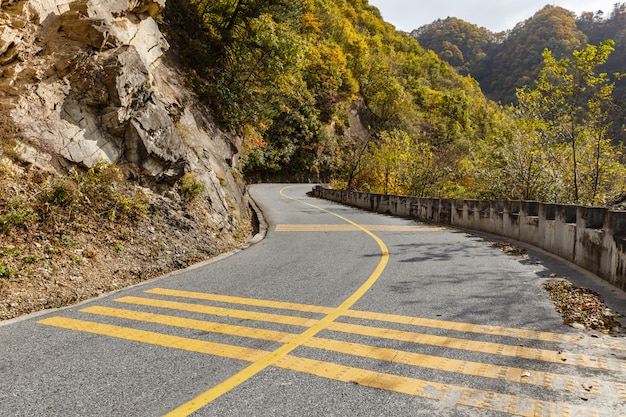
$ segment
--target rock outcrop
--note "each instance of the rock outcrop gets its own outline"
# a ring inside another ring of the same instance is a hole
[[[215,210],[216,222],[231,228],[236,217],[244,217],[245,200],[243,186],[238,178],[240,141],[236,136],[222,131],[213,124],[208,114],[185,88],[180,71],[168,57],[169,44],[160,31],[156,19],[165,6],[165,0],[0,0],[0,111],[11,116],[26,142],[21,147],[24,157],[33,163],[55,165],[70,162],[90,167],[101,162],[131,166],[143,180],[157,187],[161,184],[171,184],[190,170],[208,185],[208,198]]]

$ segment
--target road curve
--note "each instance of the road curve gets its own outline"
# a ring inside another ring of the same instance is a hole
[[[626,416],[626,339],[578,331],[563,325],[541,284],[552,274],[574,276],[580,280],[588,279],[581,272],[553,259],[525,258],[505,254],[482,238],[459,231],[361,211],[305,196],[311,185],[256,185],[250,190],[270,226],[266,238],[242,252],[76,306],[0,324],[0,415],[13,416],[447,416],[568,416]],[[626,311],[623,293],[612,293],[613,309]]]

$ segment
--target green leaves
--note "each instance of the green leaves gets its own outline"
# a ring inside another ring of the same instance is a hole
[[[613,122],[610,111],[616,104],[613,94],[615,85],[613,80],[605,73],[598,70],[607,60],[614,48],[614,41],[606,40],[596,45],[589,45],[584,49],[574,52],[571,58],[557,60],[548,49],[544,53],[544,66],[533,90],[518,90],[519,112],[544,141],[549,149],[557,149],[565,156],[560,162],[560,177],[564,179],[566,191],[554,197],[560,202],[591,204],[599,204],[612,193],[619,191],[616,187],[622,183],[624,170],[620,162],[621,153],[611,145],[611,139],[606,136]]]
[[[433,51],[426,51],[413,39],[385,24],[376,9],[363,2],[324,0],[172,0],[167,4],[179,12],[178,29],[189,31],[184,40],[196,90],[218,113],[218,117],[228,126],[244,136],[243,171],[250,179],[307,180],[333,177],[346,185],[378,192],[449,197],[515,198],[596,204],[622,184],[621,152],[611,144],[615,81],[623,76],[600,71],[615,46],[611,40],[588,46],[561,60],[564,51],[583,45],[581,33],[575,31],[575,17],[563,9],[549,6],[509,34],[506,42],[532,43],[512,58],[501,54],[498,62],[530,68],[544,60],[533,87],[517,90],[518,107],[504,109],[485,99],[476,80],[460,76]],[[462,34],[473,26],[451,18],[422,33],[443,46],[443,54],[459,65],[486,63],[491,43],[501,44],[504,38],[476,28],[469,37]],[[515,74],[530,83],[533,73]]]

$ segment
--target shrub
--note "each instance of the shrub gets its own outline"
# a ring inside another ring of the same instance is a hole
[[[109,218],[111,218],[111,214],[119,213],[123,217],[135,220],[137,220],[143,217],[147,214],[150,207],[147,201],[147,196],[137,188],[131,197],[123,194],[119,194],[115,196],[116,206],[113,210],[113,212],[109,212]]]
[[[24,225],[31,221],[36,220],[37,216],[35,212],[29,207],[23,207],[21,203],[17,205],[11,205],[6,213],[0,215],[0,232],[6,233],[10,230],[15,227]]]
[[[24,263],[29,264],[33,264],[39,260],[39,257],[36,255],[28,255],[30,256],[25,256],[22,260]]]
[[[192,173],[187,173],[180,179],[180,183],[178,189],[180,195],[183,200],[188,202],[192,200],[206,190],[206,185],[202,181],[197,179]]]
[[[46,193],[44,202],[52,206],[68,207],[75,201],[76,197],[74,190],[67,184],[65,182],[53,184],[50,190]]]
[[[86,172],[72,168],[67,176],[51,184],[43,194],[43,207],[45,215],[55,215],[64,222],[69,222],[78,213],[93,212],[112,221],[120,219],[138,220],[147,214],[149,207],[147,196],[138,188],[127,182],[123,174],[119,168],[111,164],[102,164],[91,168]]]
[[[5,261],[0,261],[0,277],[9,279],[13,278],[14,273],[14,269],[6,265]]]

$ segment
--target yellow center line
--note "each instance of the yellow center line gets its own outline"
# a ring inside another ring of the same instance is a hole
[[[334,216],[356,227],[371,237],[379,246],[381,253],[381,257],[375,269],[360,287],[337,307],[330,312],[315,324],[293,339],[212,388],[165,415],[171,417],[187,416],[251,378],[266,368],[284,357],[328,326],[346,311],[366,293],[381,275],[388,262],[389,252],[383,241],[373,233],[349,219],[320,207],[284,194],[286,187],[280,190],[280,195],[286,198],[314,208]]]
[[[290,356],[286,354],[276,358],[272,365],[278,367],[334,380],[353,383],[365,386],[429,399],[446,400],[454,404],[490,410],[528,417],[542,415],[542,411],[548,411],[549,415],[562,415],[591,416],[598,415],[598,411],[584,407],[477,389],[446,384],[379,372],[311,359]],[[38,321],[41,324],[114,337],[122,339],[188,351],[207,354],[257,363],[267,357],[268,352],[256,349],[235,346],[128,328],[112,325],[59,317],[52,317]],[[294,339],[301,338],[298,334]]]
[[[276,232],[336,232],[361,231],[361,229],[350,224],[278,224],[275,229]],[[442,227],[435,226],[415,225],[362,225],[360,226],[370,231],[395,232],[423,232],[442,231],[449,230]]]

